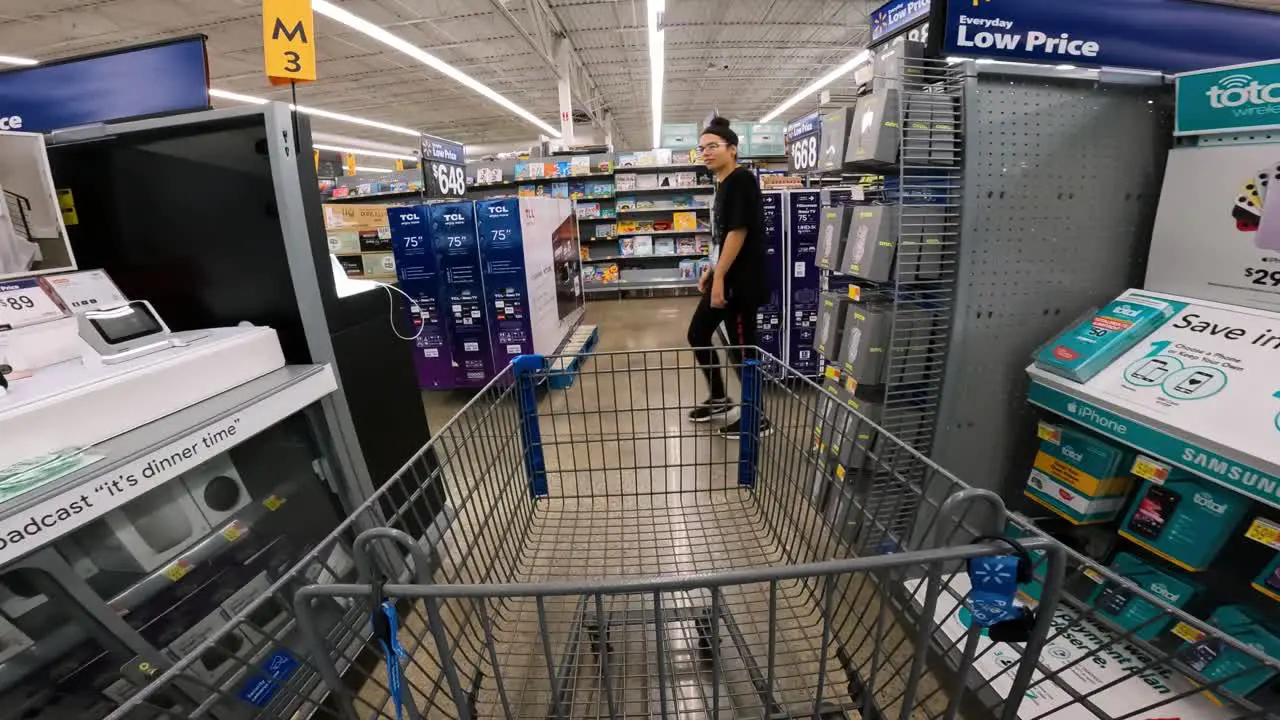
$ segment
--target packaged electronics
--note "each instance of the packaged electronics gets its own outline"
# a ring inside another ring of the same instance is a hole
[[[846,407],[852,409],[854,413],[840,412],[836,415],[844,420],[844,427],[838,427],[829,445],[832,454],[838,464],[847,470],[861,468],[867,460],[867,454],[875,445],[878,435],[877,427],[883,418],[884,406],[880,401],[860,397],[855,390],[851,390],[846,378],[840,397]]]
[[[1093,435],[1070,426],[1059,427],[1058,442],[1043,440],[1023,494],[1075,524],[1101,523],[1114,519],[1122,510],[1133,480],[1128,474],[1131,454]]]
[[[841,339],[850,301],[847,296],[834,293],[826,293],[821,296],[817,328],[813,347],[828,360],[837,361],[841,350]]]
[[[955,126],[958,107],[956,99],[945,96],[939,96],[933,99],[930,140],[930,164],[950,166],[957,164],[959,157],[959,140],[955,131]]]
[[[1253,581],[1252,587],[1280,603],[1280,553],[1277,553],[1272,560]]]
[[[875,74],[874,89],[885,88],[900,89],[904,75],[921,75],[923,63],[919,62],[925,55],[925,47],[923,43],[909,39],[904,35],[883,44],[877,48],[872,59],[872,65]]]
[[[1229,490],[1176,470],[1162,485],[1145,481],[1132,503],[1120,530],[1122,536],[1186,570],[1199,571],[1208,566],[1249,509],[1249,500]]]
[[[1133,292],[1126,292],[1090,317],[1059,335],[1038,352],[1035,361],[1036,367],[1081,383],[1086,382],[1155,330],[1178,310],[1174,305],[1161,299]],[[1159,368],[1153,368],[1151,372],[1160,372]]]
[[[818,267],[833,271],[840,271],[841,261],[845,253],[845,245],[853,215],[858,208],[850,206],[839,205],[831,207],[823,207],[820,212],[817,257],[815,263]]]
[[[98,568],[133,573],[147,573],[157,568],[184,550],[194,541],[208,534],[211,527],[182,482],[173,481],[148,492],[119,509],[111,511],[98,520],[84,527],[73,539]]]
[[[842,168],[846,160],[846,147],[849,137],[851,123],[856,111],[856,106],[838,108],[822,115],[818,163],[816,167],[820,170],[837,170]]]
[[[882,384],[884,376],[887,350],[893,325],[894,310],[891,305],[879,305],[859,303],[849,303],[846,313],[839,358],[845,379],[852,379],[858,384]]]
[[[851,208],[853,217],[850,223],[841,266],[843,272],[878,283],[886,283],[891,275],[898,234],[898,210],[896,206],[866,205]]]
[[[1088,602],[1125,630],[1136,630],[1135,637],[1146,640],[1154,640],[1166,629],[1172,618],[1165,615],[1165,611],[1116,583],[1106,583],[1096,588]],[[1117,554],[1110,566],[1112,570],[1140,587],[1144,590],[1176,607],[1182,608],[1202,589],[1199,585],[1159,569],[1132,554],[1122,552]],[[1156,620],[1163,615],[1165,620]]]
[[[1267,683],[1277,674],[1274,669],[1255,660],[1239,650],[1226,645],[1219,637],[1207,637],[1201,641],[1187,644],[1179,654],[1182,660],[1211,681],[1228,678],[1220,687],[1226,691],[1244,697]],[[1271,657],[1280,656],[1280,639],[1243,606],[1231,605],[1217,608],[1209,618],[1209,624],[1225,634]]]
[[[900,123],[899,90],[890,88],[883,88],[859,99],[851,129],[844,158],[846,163],[861,167],[878,168],[895,164],[898,158]]]

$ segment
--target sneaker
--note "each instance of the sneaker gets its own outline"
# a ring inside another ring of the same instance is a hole
[[[687,413],[689,421],[696,423],[704,423],[709,422],[715,418],[722,417],[732,412],[735,407],[734,403],[727,398],[711,398]]]
[[[719,428],[717,432],[720,436],[728,440],[740,440],[743,433],[740,419]],[[772,426],[770,421],[766,418],[761,418],[758,435],[759,438],[763,438],[772,434]]]

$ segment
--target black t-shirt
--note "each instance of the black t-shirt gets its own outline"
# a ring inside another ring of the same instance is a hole
[[[763,302],[768,291],[764,286],[765,251],[763,229],[762,194],[754,174],[739,166],[718,185],[714,202],[715,245],[722,250],[727,235],[731,230],[746,229],[746,235],[742,248],[725,275],[726,297],[732,301],[757,305]]]

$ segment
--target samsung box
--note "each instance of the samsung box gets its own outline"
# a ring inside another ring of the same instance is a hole
[[[817,267],[839,272],[845,250],[845,246],[850,224],[856,208],[851,206],[821,207],[819,222],[819,235],[816,263]]]
[[[887,352],[893,325],[893,310],[891,305],[878,305],[859,303],[849,303],[846,314],[839,358],[845,379],[851,379],[858,384],[882,384],[884,377]]]
[[[837,108],[822,115],[819,153],[817,170],[840,170],[846,161],[846,145],[849,139],[850,126],[856,111],[856,106]]]
[[[1164,631],[1172,619],[1159,607],[1112,581],[1097,587],[1089,599],[1090,604],[1109,617],[1126,631],[1135,630],[1134,636],[1146,640],[1153,640]],[[1189,580],[1164,571],[1132,554],[1122,552],[1117,554],[1110,566],[1113,571],[1155,596],[1176,607],[1184,607],[1202,588]]]
[[[861,167],[878,168],[895,164],[898,158],[900,127],[899,90],[885,87],[859,99],[844,158],[846,163]]]
[[[841,265],[843,272],[877,283],[886,283],[890,279],[897,242],[898,230],[898,206],[866,205],[852,208],[853,212]]]
[[[1248,499],[1222,487],[1176,470],[1162,485],[1145,481],[1132,503],[1120,530],[1122,536],[1186,570],[1199,571],[1207,567],[1232,534],[1236,526],[1248,511],[1251,503]]]
[[[840,341],[850,301],[848,297],[834,293],[824,293],[819,304],[818,326],[815,335],[815,348],[822,356],[831,361],[838,361],[840,350]]]

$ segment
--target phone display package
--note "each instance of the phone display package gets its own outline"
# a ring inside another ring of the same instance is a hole
[[[1193,571],[1203,570],[1211,563],[1250,508],[1251,500],[1208,481],[1177,470],[1162,484],[1144,481],[1132,503],[1120,530],[1120,535],[1183,569]]]
[[[1136,630],[1135,637],[1145,640],[1155,640],[1168,626],[1173,618],[1157,606],[1116,583],[1108,582],[1097,586],[1088,602],[1125,630]],[[1117,554],[1110,566],[1113,571],[1155,596],[1179,608],[1184,607],[1203,587],[1179,576],[1166,572],[1130,553],[1121,552]]]
[[[1134,480],[1127,472],[1132,461],[1132,454],[1095,435],[1070,426],[1058,427],[1057,441],[1043,440],[1034,462],[1034,468],[1024,489],[1024,495],[1077,525],[1112,521],[1123,510],[1126,497]]]

